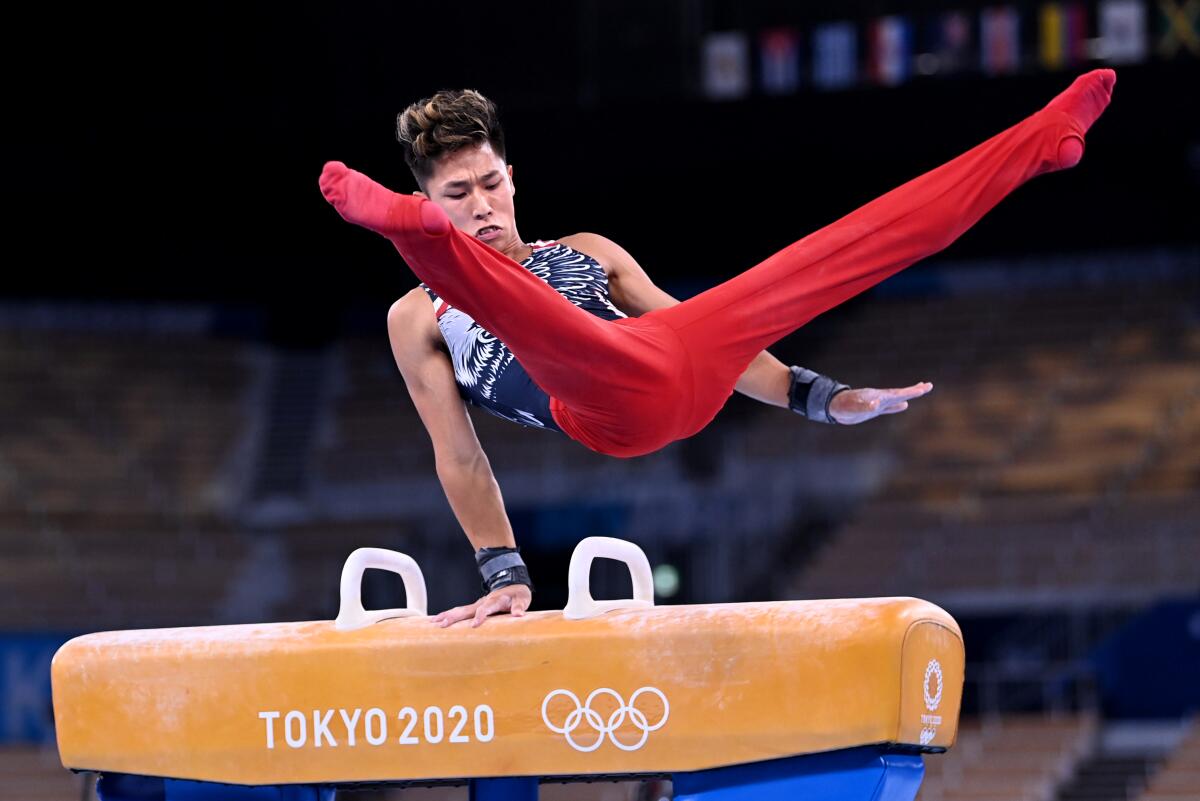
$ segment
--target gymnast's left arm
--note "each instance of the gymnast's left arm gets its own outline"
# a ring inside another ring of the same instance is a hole
[[[737,391],[763,403],[793,410],[810,419],[846,425],[859,423],[883,415],[897,413],[908,409],[908,402],[932,391],[932,383],[924,382],[896,389],[850,388],[829,378],[801,368],[789,368],[765,350],[757,355],[734,386]],[[639,316],[654,309],[677,305],[679,301],[654,284],[644,270],[627,251],[605,237],[589,233],[580,233],[560,240],[566,244],[593,257],[603,266],[608,277],[613,304],[628,316]],[[807,403],[810,398],[818,403]]]

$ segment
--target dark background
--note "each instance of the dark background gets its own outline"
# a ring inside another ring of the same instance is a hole
[[[814,11],[779,3],[692,2],[661,4],[592,1],[583,3],[333,4],[232,4],[151,10],[47,8],[8,33],[24,49],[10,130],[22,139],[14,154],[17,236],[32,243],[0,292],[16,296],[203,300],[255,304],[270,312],[274,337],[322,339],[349,308],[377,313],[416,282],[384,241],[343,224],[321,199],[315,183],[324,160],[340,159],[401,191],[415,188],[394,138],[394,117],[404,106],[441,88],[477,87],[500,105],[517,184],[520,232],[528,240],[596,230],[626,247],[657,281],[684,294],[732,274],[920,172],[937,165],[1039,108],[1085,67],[1055,74],[1028,68],[1014,76],[919,77],[904,86],[821,93],[806,84],[796,96],[716,103],[704,100],[699,89],[700,37],[707,30],[756,30],[785,21],[802,27],[822,19]],[[1185,58],[1120,68],[1114,103],[1089,138],[1089,151],[1081,168],[1022,189],[951,249],[957,259],[1197,241],[1200,61]],[[890,9],[887,3],[838,3],[837,17],[863,20]],[[1025,6],[1023,39],[1035,41],[1033,6]],[[947,9],[947,3],[909,3],[913,15]]]

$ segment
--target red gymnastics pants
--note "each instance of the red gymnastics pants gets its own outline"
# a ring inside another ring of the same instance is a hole
[[[462,309],[506,344],[534,381],[551,396],[551,415],[567,435],[595,451],[618,457],[644,455],[701,431],[731,396],[737,380],[760,351],[824,312],[951,243],[1007,195],[1035,175],[1074,165],[1082,155],[1083,134],[1107,104],[1115,74],[1106,70],[1085,74],[1046,108],[947,163],[899,187],[727,281],[677,305],[632,318],[606,321],[579,308],[515,261],[453,227],[435,203],[409,195],[391,195],[385,217],[365,218],[355,207],[364,192],[391,192],[338,163],[327,165],[321,188],[345,218],[383,233],[394,243],[414,273],[452,306]],[[353,188],[341,182],[347,177],[371,183]]]

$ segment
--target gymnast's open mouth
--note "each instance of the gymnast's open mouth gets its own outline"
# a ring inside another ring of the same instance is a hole
[[[481,227],[476,233],[475,236],[484,241],[488,241],[497,237],[502,230],[499,226],[492,225]]]

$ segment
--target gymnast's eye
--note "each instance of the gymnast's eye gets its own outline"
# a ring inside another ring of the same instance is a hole
[[[502,182],[498,181],[490,185],[485,186],[489,191],[494,190],[500,186],[498,185]]]
[[[463,192],[464,193],[450,194],[445,195],[449,198],[454,199],[461,199],[465,197],[467,193]]]

